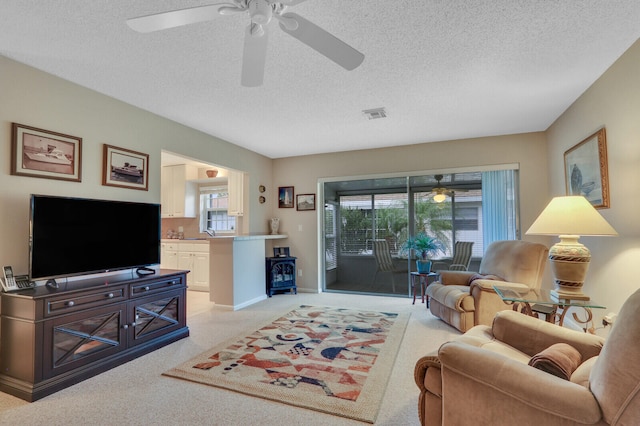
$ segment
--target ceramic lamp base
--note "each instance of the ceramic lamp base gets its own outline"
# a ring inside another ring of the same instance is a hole
[[[549,253],[554,280],[557,288],[552,291],[552,297],[581,300],[590,300],[589,296],[582,293],[582,289],[588,269],[591,257],[590,250],[578,241],[579,236],[571,235],[560,235],[561,241],[550,248]]]

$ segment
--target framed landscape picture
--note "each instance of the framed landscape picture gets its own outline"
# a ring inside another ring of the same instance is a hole
[[[278,208],[294,208],[294,186],[287,186],[285,187],[279,187],[278,194]]]
[[[565,152],[564,155],[566,195],[582,195],[596,208],[609,208],[610,203],[609,198],[608,166],[605,128],[602,128]]]
[[[12,141],[11,174],[15,175],[72,181],[81,182],[81,158],[82,138],[37,128],[16,123],[12,123]]]
[[[315,194],[298,194],[296,200],[296,209],[299,211],[310,211],[315,210]]]
[[[105,144],[103,150],[103,185],[121,187],[142,190],[148,190],[148,173],[149,155],[134,151]]]

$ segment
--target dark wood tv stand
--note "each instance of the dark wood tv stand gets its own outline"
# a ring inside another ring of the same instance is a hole
[[[124,274],[85,279],[60,285],[58,290],[44,286],[2,294],[0,304],[0,390],[31,402],[39,399],[180,339],[189,335],[186,319],[186,271],[160,269],[157,274],[140,277]]]

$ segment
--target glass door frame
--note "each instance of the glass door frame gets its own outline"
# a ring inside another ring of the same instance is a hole
[[[509,163],[503,164],[468,167],[459,167],[447,169],[441,169],[405,172],[385,173],[370,175],[348,176],[325,178],[319,178],[317,184],[317,191],[319,203],[323,207],[316,210],[317,218],[317,250],[318,254],[317,259],[318,264],[317,271],[317,292],[326,292],[325,247],[324,231],[325,227],[324,220],[324,206],[326,201],[325,184],[335,182],[364,180],[370,179],[400,178],[405,177],[409,178],[419,176],[442,174],[449,174],[503,170],[512,170],[519,171],[519,163]],[[517,172],[514,184],[516,187],[516,202],[514,207],[516,210],[515,218],[516,216],[515,231],[517,236],[521,235],[520,226],[519,178]],[[407,178],[408,209],[409,213],[413,211],[413,195]],[[415,225],[413,220],[409,220],[408,228],[410,233],[415,231]],[[407,274],[408,284],[410,287],[410,274]]]

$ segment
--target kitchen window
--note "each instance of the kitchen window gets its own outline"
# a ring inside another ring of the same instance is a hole
[[[235,232],[236,224],[236,217],[228,215],[229,193],[227,186],[218,186],[214,187],[200,187],[200,232],[213,231],[217,233]]]

